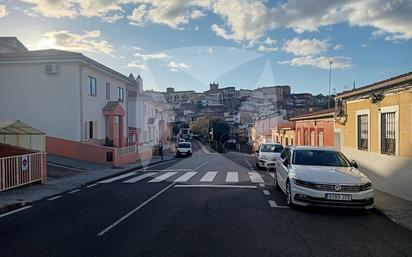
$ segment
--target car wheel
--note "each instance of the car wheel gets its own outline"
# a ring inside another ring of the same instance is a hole
[[[273,175],[274,186],[275,190],[279,190],[279,187],[277,179],[277,173],[275,169],[274,171],[274,177]]]
[[[289,180],[288,179],[286,186],[286,202],[287,206],[292,207],[293,207],[294,204],[293,203],[292,197],[291,188]]]

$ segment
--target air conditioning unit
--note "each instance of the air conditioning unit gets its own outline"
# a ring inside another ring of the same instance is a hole
[[[52,63],[50,64],[46,64],[45,66],[45,70],[47,74],[57,74],[58,72],[58,68],[56,63]]]

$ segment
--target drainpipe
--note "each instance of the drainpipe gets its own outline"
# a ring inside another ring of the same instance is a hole
[[[83,75],[82,69],[83,65],[81,63],[79,66],[79,79],[80,95],[79,93],[80,99],[80,141],[82,141],[84,134],[84,128],[83,111],[83,86],[82,73]]]

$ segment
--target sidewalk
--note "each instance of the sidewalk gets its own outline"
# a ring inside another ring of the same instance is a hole
[[[381,212],[390,219],[395,222],[411,230],[412,230],[412,202],[375,189],[374,191],[375,195],[375,201],[374,206],[377,210]]]
[[[86,185],[91,184],[103,179],[115,176],[158,163],[169,161],[174,159],[174,154],[166,154],[162,161],[160,156],[155,156],[150,160],[141,161],[120,167],[113,168],[109,166],[102,165],[56,156],[50,156],[48,166],[51,169],[49,173],[47,184],[40,184],[22,187],[2,192],[0,192],[0,213],[7,212],[28,204],[32,202],[40,200],[78,188]]]

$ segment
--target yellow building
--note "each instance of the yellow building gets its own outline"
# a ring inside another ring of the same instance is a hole
[[[375,188],[412,201],[412,76],[412,72],[402,75],[336,95],[335,134],[334,138],[335,144],[348,158],[356,160],[362,171],[370,177]]]

